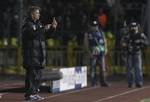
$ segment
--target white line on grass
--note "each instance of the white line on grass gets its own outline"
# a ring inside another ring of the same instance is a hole
[[[146,86],[146,87],[139,88],[131,90],[118,94],[104,98],[93,101],[91,102],[100,102],[108,100],[114,98],[128,94],[134,92],[140,91],[141,90],[150,88],[150,86]]]

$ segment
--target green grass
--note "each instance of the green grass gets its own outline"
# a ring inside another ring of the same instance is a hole
[[[150,98],[146,98],[148,99],[144,99],[139,102],[150,102]]]

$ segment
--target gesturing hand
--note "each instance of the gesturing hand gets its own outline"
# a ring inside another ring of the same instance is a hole
[[[51,25],[52,24],[47,24],[45,27],[46,30],[50,29]]]
[[[52,23],[52,27],[56,29],[57,25],[57,22],[54,16]]]

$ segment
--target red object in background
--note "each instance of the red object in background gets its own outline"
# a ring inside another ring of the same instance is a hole
[[[107,15],[102,11],[104,10],[100,10],[98,14],[98,21],[102,28],[104,28],[106,26],[107,20]]]

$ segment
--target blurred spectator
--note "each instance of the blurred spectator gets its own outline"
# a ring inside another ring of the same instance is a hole
[[[68,43],[70,39],[70,38],[72,35],[71,24],[72,26],[71,17],[71,11],[69,8],[68,11],[67,9],[65,13],[64,11],[63,22],[63,34],[62,35],[63,39],[63,43],[64,45],[68,45]]]
[[[104,11],[101,7],[98,11],[98,20],[99,24],[102,28],[103,29],[104,29],[107,23],[107,18],[108,20],[106,13],[104,13]]]
[[[99,81],[101,86],[107,87],[110,85],[107,82],[107,78],[105,62],[105,53],[107,53],[107,49],[105,45],[106,44],[105,41],[104,34],[100,28],[98,26],[98,21],[96,20],[91,20],[90,23],[89,30],[90,28],[89,33],[89,45],[91,60],[91,65],[90,69],[91,73],[90,71],[91,75],[91,82],[92,86],[96,86],[98,84],[97,81]],[[97,77],[97,62],[99,66],[99,77]]]

